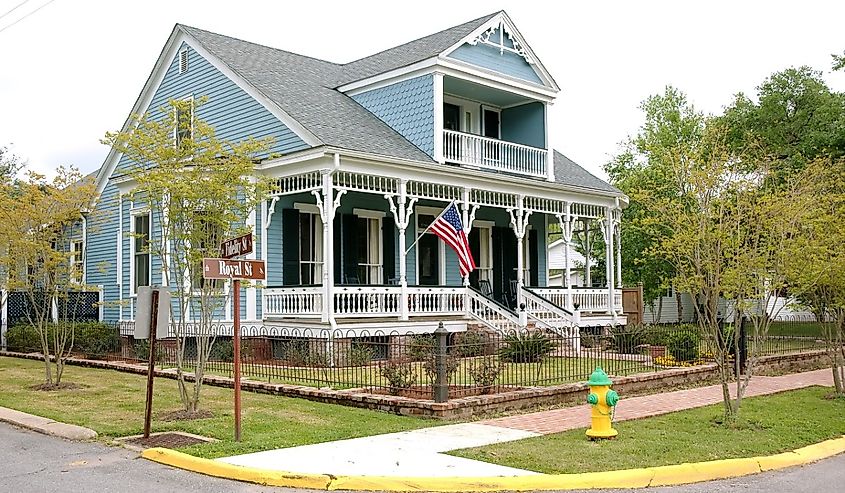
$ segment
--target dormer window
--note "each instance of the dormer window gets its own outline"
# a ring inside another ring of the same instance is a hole
[[[179,52],[179,74],[185,73],[188,69],[188,49],[184,49]]]
[[[193,98],[185,100],[179,101],[175,103],[175,121],[174,138],[176,147],[180,147],[185,139],[189,139],[192,138],[193,123]]]

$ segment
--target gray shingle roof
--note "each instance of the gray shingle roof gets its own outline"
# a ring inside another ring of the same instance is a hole
[[[555,181],[562,184],[607,192],[624,195],[621,191],[603,180],[595,176],[579,165],[555,149],[554,154],[554,163]]]
[[[192,37],[206,49],[316,137],[320,144],[345,149],[416,161],[433,162],[432,158],[350,97],[337,90],[338,86],[409,65],[436,56],[465,37],[499,12],[497,12],[343,65],[297,54],[182,25],[176,26]],[[556,183],[621,194],[618,190],[588,172],[555,150],[555,167]]]

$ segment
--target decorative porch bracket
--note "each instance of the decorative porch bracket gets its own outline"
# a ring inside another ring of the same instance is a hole
[[[556,217],[560,226],[564,243],[564,265],[565,269],[564,276],[564,284],[567,289],[566,306],[570,311],[574,311],[571,278],[570,252],[573,235],[574,224],[578,221],[578,216],[571,213],[571,203],[567,201],[565,214],[557,214]]]
[[[334,270],[333,263],[333,240],[332,235],[334,219],[342,197],[347,192],[340,189],[335,197],[334,193],[331,170],[322,170],[322,190],[311,190],[316,200],[323,226],[323,271],[322,275],[323,295],[323,301],[321,321],[331,323],[334,327],[333,306],[333,278],[332,274]]]
[[[400,293],[400,314],[401,320],[408,320],[409,316],[408,307],[407,262],[406,241],[406,230],[410,223],[414,205],[418,199],[414,197],[408,200],[407,195],[407,180],[402,179],[399,184],[398,205],[393,202],[394,195],[389,194],[385,194],[384,197],[388,202],[390,211],[393,215],[399,234],[399,248],[400,258],[399,262],[401,295]]]
[[[529,219],[532,212],[531,210],[526,210],[524,206],[524,195],[519,194],[518,198],[516,211],[512,208],[508,208],[507,211],[510,217],[510,224],[515,234],[517,241],[517,287],[516,300],[517,308],[521,305],[522,299],[522,289],[524,286],[524,258],[523,243],[529,223]]]

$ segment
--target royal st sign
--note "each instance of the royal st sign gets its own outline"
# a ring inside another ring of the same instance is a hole
[[[205,258],[203,261],[203,279],[228,279],[251,280],[266,280],[266,265],[264,260],[239,260],[216,258]]]
[[[224,241],[220,246],[220,257],[224,259],[230,259],[239,256],[248,254],[253,252],[253,237],[251,232],[240,237]]]

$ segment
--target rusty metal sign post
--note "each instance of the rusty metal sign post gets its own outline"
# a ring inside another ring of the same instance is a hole
[[[155,363],[157,351],[156,344],[157,339],[162,339],[168,337],[171,298],[170,293],[166,288],[139,286],[137,290],[134,338],[138,340],[149,339],[148,347],[149,351],[148,362],[145,413],[143,438],[149,438],[151,429],[151,423],[154,379]]]
[[[222,258],[203,258],[203,279],[230,279],[233,283],[233,353],[234,401],[235,441],[241,442],[241,399],[240,316],[240,280],[266,280],[266,263],[262,260],[247,260],[233,259],[233,257],[247,254],[253,252],[253,238],[251,232],[249,234],[222,242],[220,246],[220,253]]]

